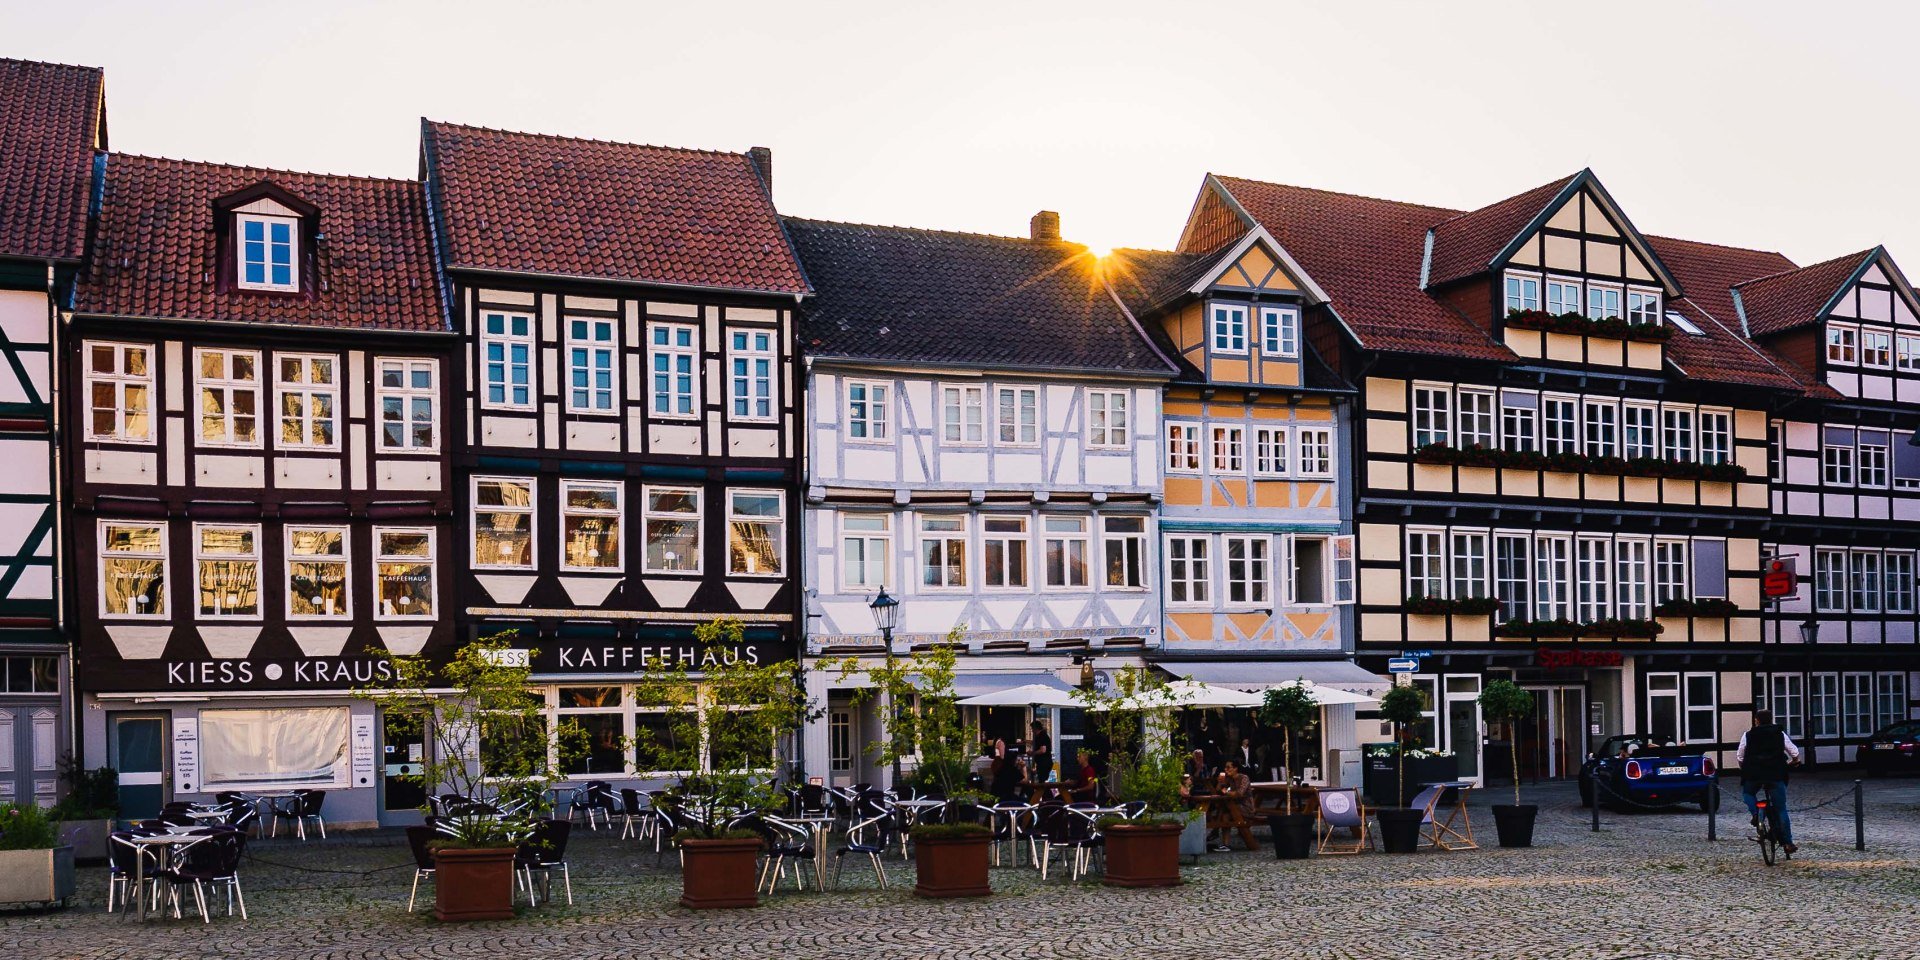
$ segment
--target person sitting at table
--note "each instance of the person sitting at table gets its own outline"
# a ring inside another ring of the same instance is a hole
[[[1184,765],[1183,773],[1192,778],[1195,785],[1203,785],[1211,783],[1213,779],[1210,773],[1205,757],[1205,752],[1199,748],[1194,748]]]
[[[1022,786],[1028,779],[1025,758],[1017,755],[1004,755],[996,760],[991,782],[990,793],[1002,803],[1019,803],[1023,801]]]
[[[1237,761],[1230,759],[1225,762],[1216,782],[1216,792],[1238,815],[1238,820],[1250,823],[1253,816],[1253,807],[1250,778],[1243,772]],[[1227,844],[1231,831],[1224,821],[1218,832],[1218,843],[1213,849],[1217,852],[1224,852],[1230,849]]]
[[[1096,768],[1092,751],[1086,748],[1080,748],[1077,754],[1080,769],[1076,778],[1063,789],[1063,798],[1069,802],[1077,802],[1082,801],[1097,802],[1099,790],[1099,776]]]

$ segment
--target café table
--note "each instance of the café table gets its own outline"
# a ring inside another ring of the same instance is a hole
[[[993,806],[984,808],[988,813],[991,827],[997,837],[998,832],[996,824],[1000,817],[1006,817],[1008,827],[1006,842],[1018,851],[1019,832],[1019,817],[1032,812],[1035,808],[1033,804],[997,803]],[[994,865],[999,866],[1002,859],[1001,844],[997,839],[992,845],[992,859]]]
[[[1214,793],[1197,793],[1189,795],[1189,802],[1193,805],[1202,807],[1205,811],[1207,830],[1220,830],[1223,846],[1228,831],[1237,831],[1248,850],[1257,850],[1259,845],[1252,833],[1251,825],[1242,812],[1240,797]]]
[[[827,874],[827,847],[832,826],[838,821],[834,816],[827,814],[812,814],[810,815],[778,818],[785,823],[803,825],[808,828],[812,848],[814,853],[813,866],[816,877],[816,891],[826,890]]]
[[[256,805],[256,810],[263,823],[273,821],[273,836],[277,837],[278,818],[274,814],[276,807],[276,801],[293,799],[296,795],[292,790],[283,790],[279,791],[261,792],[251,794]]]
[[[1253,782],[1249,787],[1254,806],[1255,817],[1286,814],[1290,797],[1293,813],[1311,813],[1317,809],[1319,788],[1308,785],[1291,784],[1283,781]]]
[[[137,847],[136,868],[133,884],[133,894],[139,903],[138,918],[144,921],[147,917],[149,906],[149,896],[145,885],[147,860],[150,855],[162,864],[175,848],[185,848],[205,840],[209,835],[190,833],[176,828],[162,834],[122,838],[116,841],[129,843]]]

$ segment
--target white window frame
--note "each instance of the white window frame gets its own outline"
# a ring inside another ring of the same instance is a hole
[[[1621,456],[1629,461],[1641,459],[1659,459],[1663,454],[1661,434],[1661,419],[1658,405],[1650,402],[1624,401],[1621,407]]]
[[[981,589],[995,591],[1029,591],[1033,585],[1033,541],[1032,518],[1026,514],[981,514],[980,519],[980,539]],[[997,579],[989,555],[989,544],[999,544],[1002,560]],[[1017,555],[1022,561],[1018,568],[1021,574],[1018,583],[1012,575],[1015,567],[1013,557]]]
[[[1330,427],[1297,426],[1295,430],[1295,476],[1301,479],[1332,479],[1335,472],[1336,455],[1334,429]]]
[[[1839,675],[1833,672],[1813,672],[1807,676],[1808,731],[1810,740],[1824,740],[1840,737],[1842,728],[1841,699]]]
[[[641,490],[641,528],[642,572],[648,574],[678,576],[696,576],[704,573],[705,533],[705,492],[701,487],[673,484],[643,484]],[[695,535],[692,550],[693,564],[686,568],[656,568],[651,565],[651,527],[655,522],[670,523],[692,523]],[[674,511],[657,511],[652,508],[652,496],[656,493],[690,494],[695,510],[690,514]]]
[[[1829,612],[1844,613],[1849,610],[1850,598],[1850,565],[1846,549],[1826,548],[1816,548],[1813,557],[1813,604],[1816,612]]]
[[[1882,605],[1883,574],[1880,551],[1874,550],[1853,550],[1848,553],[1848,604],[1853,613],[1878,614]]]
[[[1883,672],[1875,676],[1875,705],[1876,727],[1896,722],[1902,722],[1912,719],[1908,696],[1908,675],[1903,672]]]
[[[1901,332],[1895,332],[1895,369],[1902,372],[1920,373],[1920,334],[1912,334]]]
[[[1458,446],[1464,449],[1478,448],[1490,450],[1498,448],[1500,434],[1498,396],[1492,388],[1473,388],[1461,387],[1456,391],[1455,414],[1456,421],[1455,438]]]
[[[1266,356],[1275,356],[1288,359],[1299,358],[1300,314],[1297,308],[1289,306],[1264,306],[1259,309],[1262,337],[1262,353]]]
[[[469,479],[469,542],[470,562],[475,569],[494,570],[538,570],[538,478],[477,475]],[[522,515],[528,517],[528,536],[529,540],[528,561],[523,564],[487,560],[481,556],[478,534],[482,526],[480,517],[484,515],[503,514]],[[525,486],[529,502],[524,506],[483,506],[480,502],[480,490],[484,484],[507,484]]]
[[[985,444],[985,387],[977,384],[941,384],[938,388],[940,399],[941,444],[946,445],[978,446]]]
[[[481,371],[480,405],[486,409],[535,410],[538,400],[538,360],[537,319],[530,313],[496,310],[483,310],[480,317],[479,360]],[[500,357],[497,361],[488,356],[490,347],[500,347]],[[525,384],[514,384],[515,372],[524,373]],[[513,333],[516,320],[524,324],[524,333]],[[490,325],[497,318],[501,332],[491,332]],[[514,401],[515,394],[524,390],[525,401]],[[499,388],[501,400],[493,400],[490,393]],[[515,348],[524,351],[523,359],[515,360]]]
[[[1613,544],[1615,597],[1617,616],[1624,620],[1645,620],[1653,617],[1652,584],[1652,552],[1651,537],[1616,537]]]
[[[1534,586],[1534,619],[1539,620],[1572,619],[1575,613],[1573,539],[1570,534],[1550,533],[1535,533],[1533,552],[1535,564]]]
[[[1855,481],[1859,488],[1888,489],[1891,478],[1891,447],[1892,437],[1888,432],[1859,429],[1856,434]],[[1874,443],[1867,442],[1870,432],[1882,442]]]
[[[266,584],[262,577],[262,524],[212,522],[191,525],[191,547],[193,560],[195,608],[192,619],[202,622],[246,622],[263,620]],[[255,594],[254,611],[250,613],[206,612],[199,603],[205,590],[206,565],[229,563],[242,567],[251,563]],[[219,530],[234,531],[250,536],[252,545],[251,553],[211,553],[206,550],[202,534]]]
[[[1540,412],[1538,392],[1527,390],[1502,390],[1500,404],[1500,431],[1502,449],[1515,452],[1531,452],[1540,450],[1539,431]],[[1509,398],[1522,402],[1509,402]]]
[[[1167,606],[1189,608],[1210,606],[1212,602],[1210,537],[1206,535],[1176,535],[1165,538],[1166,555]],[[1184,591],[1185,597],[1175,595]]]
[[[1581,408],[1583,449],[1590,457],[1618,457],[1620,453],[1620,407],[1616,400],[1583,397]]]
[[[1231,609],[1272,608],[1273,553],[1272,540],[1270,535],[1225,535],[1223,539],[1223,606]],[[1235,547],[1240,549],[1240,557],[1235,557]]]
[[[563,388],[566,412],[592,416],[619,416],[621,404],[621,387],[619,322],[616,318],[570,316],[561,319],[566,333],[564,345],[566,370]],[[604,387],[594,382],[595,375],[601,371],[608,377]],[[583,375],[587,381],[584,386],[579,382]]]
[[[1234,476],[1244,475],[1246,471],[1245,447],[1246,429],[1243,424],[1211,423],[1209,427],[1208,458],[1211,473],[1215,475]]]
[[[1407,527],[1405,531],[1405,598],[1444,599],[1448,597],[1449,577],[1446,549],[1446,529],[1438,527]]]
[[[1574,568],[1575,574],[1575,622],[1590,623],[1613,618],[1615,609],[1613,591],[1615,572],[1613,542],[1606,536],[1578,536],[1575,540]]]
[[[1857,441],[1853,444],[1822,444],[1822,468],[1821,475],[1823,485],[1830,487],[1853,487],[1856,481],[1855,460]]]
[[[234,219],[235,267],[236,286],[241,290],[297,293],[300,289],[301,262],[300,257],[300,219],[293,217],[240,213]],[[263,256],[261,263],[263,280],[253,282],[246,277],[250,262],[248,247],[252,242],[246,236],[248,226],[255,223],[261,224],[262,237],[259,242]],[[289,280],[285,283],[273,282],[272,271],[277,261],[273,251],[280,246],[285,246]],[[288,235],[285,245],[274,241],[272,234],[275,226],[285,226]]]
[[[892,514],[860,511],[856,512],[840,512],[837,516],[840,554],[837,573],[842,593],[871,593],[891,587],[894,579],[891,564],[892,555],[893,531]],[[860,543],[859,558],[861,577],[857,580],[848,577],[848,561],[853,555],[850,544]],[[866,574],[875,567],[874,549],[878,547],[878,568],[880,576],[878,583],[866,582]],[[849,527],[849,520],[879,520],[878,527]]]
[[[1450,384],[1415,382],[1411,389],[1411,405],[1412,447],[1417,450],[1430,444],[1451,444],[1453,433],[1453,390]]]
[[[1291,474],[1291,429],[1284,426],[1255,426],[1252,431],[1253,455],[1253,477],[1258,478],[1282,478]]]
[[[1123,449],[1129,446],[1132,428],[1129,408],[1130,390],[1087,390],[1088,418],[1088,447],[1095,449]]]
[[[283,530],[283,573],[286,589],[285,610],[288,621],[325,623],[351,619],[353,612],[352,534],[349,527],[335,524],[322,524],[288,523]],[[294,600],[293,571],[296,564],[321,565],[337,565],[341,571],[342,594],[340,603],[333,614],[321,613],[298,614],[294,612]],[[296,530],[339,535],[341,552],[336,559],[330,554],[304,554],[296,552]]]
[[[1697,440],[1696,454],[1700,463],[1707,464],[1729,464],[1733,462],[1734,450],[1733,427],[1733,411],[1725,408],[1702,407],[1697,412],[1696,420]]]
[[[1100,580],[1103,590],[1147,590],[1150,556],[1147,547],[1147,517],[1138,515],[1122,515],[1101,517],[1100,554],[1103,570]],[[1118,582],[1113,578],[1116,547],[1119,551],[1120,571],[1132,570],[1138,582],[1127,582],[1124,573]],[[1135,525],[1138,529],[1126,529],[1125,524]]]
[[[1915,611],[1916,589],[1916,556],[1913,551],[1901,550],[1886,550],[1883,555],[1882,568],[1884,582],[1882,593],[1884,611],[1889,614],[1911,614]]]
[[[846,420],[845,441],[852,444],[884,445],[892,443],[890,410],[892,393],[891,381],[863,379],[848,379],[843,381]]]
[[[1692,558],[1691,541],[1686,538],[1656,537],[1653,541],[1653,602],[1656,607],[1670,600],[1692,600],[1690,564]]]
[[[212,347],[193,349],[194,388],[196,400],[193,409],[195,443],[199,446],[250,449],[263,447],[262,426],[261,352],[257,350]],[[253,401],[253,440],[236,440],[236,421],[245,415],[235,413],[234,402],[240,394],[251,394]],[[223,396],[222,413],[218,416],[222,423],[222,436],[209,439],[206,434],[206,425],[211,416],[207,411],[206,398],[211,392]],[[234,360],[242,357],[251,359],[253,375],[250,379],[234,376]],[[210,356],[218,356],[221,369],[220,376],[206,376],[203,365]]]
[[[696,420],[701,415],[701,385],[700,330],[697,324],[651,321],[647,324],[648,414],[653,419],[680,420]],[[664,391],[661,382],[664,376],[666,383]],[[678,342],[684,334],[686,343]]]
[[[995,444],[1003,446],[1031,447],[1039,444],[1041,432],[1039,409],[1040,387],[1031,385],[1000,385],[994,391]]]
[[[172,617],[170,592],[172,588],[170,526],[165,520],[148,520],[100,518],[96,528],[96,555],[98,566],[96,577],[99,613],[103,619],[124,620],[163,620]],[[107,601],[109,591],[105,589],[104,580],[110,559],[115,557],[139,560],[158,560],[160,564],[160,588],[157,594],[160,609],[154,612],[134,613],[108,608]],[[155,529],[159,531],[159,544],[157,552],[111,551],[107,550],[108,530],[115,527]]]
[[[1040,519],[1041,559],[1041,582],[1043,589],[1051,591],[1089,589],[1094,580],[1093,567],[1095,561],[1090,518],[1083,515],[1043,514]],[[1061,579],[1056,581],[1051,560],[1057,545],[1062,560],[1060,568]],[[1080,578],[1077,582],[1073,575],[1074,567],[1070,562],[1077,544],[1080,558]]]
[[[1682,710],[1680,735],[1683,742],[1690,744],[1719,742],[1718,675],[1707,672],[1688,672],[1681,675]],[[1697,737],[1693,735],[1693,722],[1697,715],[1705,715],[1711,733],[1705,736]],[[1695,681],[1705,681],[1709,695],[1704,699],[1694,696]]]
[[[1855,325],[1830,322],[1826,325],[1825,347],[1826,364],[1833,365],[1856,366],[1859,361],[1859,327]]]
[[[1194,421],[1167,421],[1167,456],[1166,469],[1168,473],[1196,474],[1201,472],[1202,466],[1201,440],[1202,424]]]
[[[1675,462],[1693,462],[1698,456],[1698,446],[1696,433],[1697,411],[1690,405],[1662,404],[1660,420],[1661,458]]]
[[[780,410],[777,331],[768,328],[748,327],[727,327],[726,332],[729,397],[728,418],[735,422],[774,422],[779,418]],[[756,408],[764,405],[764,411]]]
[[[624,523],[625,483],[619,480],[595,480],[571,478],[562,478],[559,482],[558,508],[559,514],[558,567],[562,572],[573,573],[611,574],[625,572],[625,553],[626,531]],[[612,565],[574,565],[569,563],[567,547],[569,519],[576,518],[612,518],[614,525],[615,556]],[[615,504],[613,508],[575,507],[570,504],[570,493],[577,489],[611,491]]]
[[[1585,299],[1581,283],[1577,280],[1548,275],[1546,279],[1543,304],[1545,312],[1555,317],[1571,312],[1585,316]],[[1570,295],[1571,303],[1567,302]]]
[[[968,514],[940,513],[936,514],[921,514],[916,525],[919,549],[917,559],[919,574],[916,581],[918,590],[924,592],[949,592],[967,590],[972,581],[971,572],[973,566],[971,529],[973,525]],[[952,546],[956,543],[960,545],[963,555],[958,571],[958,579],[949,578],[948,573],[954,567],[948,562]],[[937,568],[929,568],[930,545],[937,542],[940,546],[941,562]],[[941,572],[939,582],[928,583],[925,576],[929,569],[937,569]],[[935,522],[944,523],[958,521],[958,528],[930,528],[929,524]]]
[[[86,363],[85,381],[88,415],[86,427],[88,442],[155,445],[155,346],[151,344],[104,341],[86,341],[83,346]],[[110,384],[113,394],[114,429],[109,433],[100,433],[93,430],[95,415],[104,408],[93,405],[94,387],[99,384]],[[128,434],[127,423],[132,412],[128,403],[127,394],[130,387],[143,388],[144,400],[142,415],[146,424],[145,432],[139,436]],[[95,371],[93,362],[94,352],[103,349],[111,350],[113,371]],[[129,357],[136,352],[145,356],[145,374],[130,374],[125,372],[129,366]]]
[[[333,354],[295,353],[275,353],[273,357],[276,402],[274,407],[279,428],[275,435],[275,447],[308,450],[338,450],[340,445],[339,412],[340,357]],[[323,421],[327,424],[330,439],[325,442],[313,442],[314,426]],[[327,366],[329,379],[324,384],[313,379],[316,365],[322,362]],[[316,398],[325,398],[329,412],[324,418],[315,416],[313,411]],[[297,363],[301,379],[291,382],[285,376],[287,363]],[[300,440],[288,441],[285,434],[288,423],[298,423]],[[287,400],[291,397],[299,399],[300,414],[291,417],[287,411]]]
[[[1544,393],[1540,395],[1541,451],[1549,455],[1560,454],[1580,454],[1583,448],[1582,437],[1583,426],[1582,405],[1579,396],[1570,394]]]
[[[408,621],[431,620],[438,616],[438,564],[437,531],[430,527],[396,526],[376,526],[372,528],[373,546],[373,561],[372,565],[374,610],[376,620],[391,621]],[[380,584],[382,564],[387,562],[402,563],[424,563],[428,571],[428,612],[424,614],[388,614],[382,611]],[[426,538],[427,552],[424,558],[403,554],[389,554],[384,551],[383,537],[388,534],[422,535]]]
[[[378,447],[383,453],[428,455],[439,452],[441,435],[440,420],[440,370],[438,360],[430,358],[381,356],[374,358],[376,395],[374,428],[378,436]],[[387,432],[386,403],[387,399],[399,399],[404,416],[400,421],[404,426],[401,444],[395,445],[390,442]],[[431,441],[425,445],[415,443],[415,400],[426,400]],[[385,384],[385,375],[392,366],[398,366],[402,373],[402,386],[394,387]],[[425,369],[429,375],[429,384],[425,387],[414,386],[412,382],[416,372]]]
[[[1491,545],[1489,532],[1482,529],[1464,529],[1454,528],[1449,530],[1448,543],[1448,596],[1454,599],[1478,599],[1491,597]]]
[[[1248,353],[1248,307],[1244,304],[1214,302],[1208,305],[1208,342],[1213,353],[1243,355]]]
[[[1505,273],[1504,292],[1504,302],[1508,314],[1518,310],[1541,310],[1543,291],[1541,274],[1509,271]]]
[[[1664,314],[1661,303],[1661,294],[1657,291],[1629,287],[1626,294],[1626,319],[1632,323],[1642,323],[1657,326],[1661,325]]]
[[[1784,726],[1789,737],[1804,738],[1805,700],[1805,685],[1802,675],[1793,673],[1776,673],[1768,676],[1766,687],[1766,705],[1773,712],[1776,722]]]
[[[1625,318],[1625,302],[1623,286],[1596,282],[1588,282],[1586,294],[1586,315],[1594,320]]]
[[[1841,719],[1842,735],[1853,740],[1868,737],[1879,728],[1875,726],[1876,706],[1874,673],[1861,671],[1852,671],[1841,674]]]
[[[780,578],[786,576],[788,553],[787,539],[788,505],[786,496],[781,490],[770,488],[727,488],[726,495],[727,521],[728,578]],[[733,546],[736,523],[768,525],[773,528],[772,540],[777,548],[775,569],[753,572],[735,570],[733,566]],[[736,501],[743,495],[772,498],[778,509],[771,517],[761,514],[746,514],[738,511]]]
[[[1863,326],[1860,330],[1859,349],[1859,363],[1861,367],[1875,369],[1892,369],[1894,364],[1894,344],[1892,331],[1886,329]]]
[[[1494,587],[1494,596],[1500,600],[1499,622],[1533,619],[1534,574],[1533,565],[1533,542],[1531,533],[1522,531],[1495,530],[1492,537],[1493,545],[1490,565]]]

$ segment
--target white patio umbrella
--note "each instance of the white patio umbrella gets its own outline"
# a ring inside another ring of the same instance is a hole
[[[1322,706],[1350,704],[1372,703],[1377,702],[1377,698],[1349,691],[1309,684],[1308,691],[1316,703]]]
[[[955,701],[959,706],[1027,706],[1074,707],[1083,705],[1071,692],[1044,684],[1027,684],[991,692]]]
[[[1187,680],[1177,680],[1169,683],[1162,689],[1137,693],[1118,702],[1117,706],[1122,709],[1257,707],[1264,701],[1263,695]]]

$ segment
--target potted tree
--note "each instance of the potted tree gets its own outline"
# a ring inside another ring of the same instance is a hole
[[[0,803],[0,904],[61,905],[75,893],[74,848],[60,843],[56,823],[36,804]]]
[[[109,766],[87,771],[69,756],[61,761],[61,776],[68,783],[67,795],[53,808],[52,817],[59,821],[60,840],[73,848],[77,862],[102,861],[108,857],[108,839],[118,813],[118,772]]]
[[[1408,793],[1405,775],[1408,729],[1422,719],[1426,704],[1424,696],[1414,687],[1397,685],[1383,694],[1379,706],[1380,717],[1395,727],[1396,771],[1394,805],[1377,807],[1376,812],[1381,828],[1383,850],[1390,853],[1411,853],[1417,850],[1420,823],[1423,817],[1423,811],[1406,807]]]
[[[1521,804],[1517,738],[1512,728],[1534,713],[1534,695],[1510,680],[1500,679],[1487,683],[1479,697],[1479,702],[1487,719],[1509,725],[1509,744],[1512,752],[1514,803],[1510,805],[1497,805],[1492,806],[1500,847],[1531,847],[1538,805]]]
[[[1144,806],[1144,813],[1132,819],[1105,818],[1100,822],[1106,859],[1104,884],[1123,887],[1175,886],[1183,882],[1180,871],[1181,835],[1199,814],[1185,808],[1181,794],[1182,757],[1171,740],[1171,714],[1175,699],[1162,679],[1138,668],[1128,667],[1118,672],[1109,693],[1087,688],[1078,692],[1098,730],[1104,734],[1110,749],[1108,780],[1115,800]]]
[[[1291,745],[1295,733],[1310,727],[1318,719],[1319,705],[1303,680],[1268,689],[1261,710],[1262,721],[1281,730],[1283,779],[1288,786],[1292,784]],[[1285,813],[1266,817],[1272,835],[1277,859],[1299,859],[1307,857],[1313,845],[1313,816],[1306,814],[1295,814],[1293,810],[1291,789],[1285,793]]]

